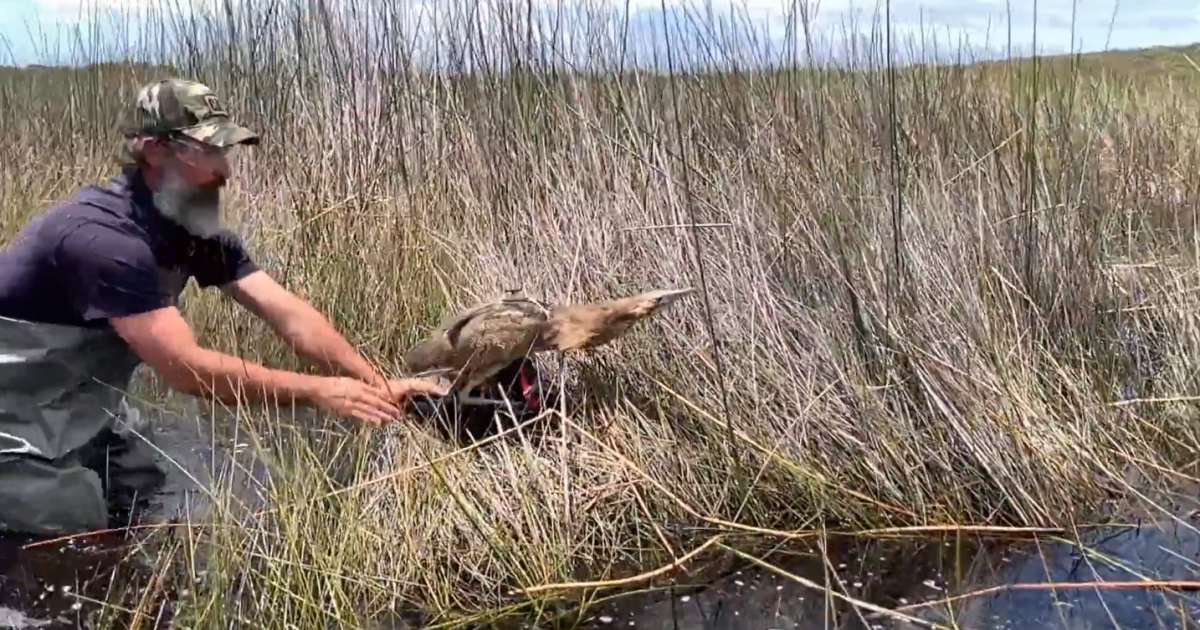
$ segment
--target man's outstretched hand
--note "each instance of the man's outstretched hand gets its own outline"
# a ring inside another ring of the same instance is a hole
[[[352,417],[376,426],[387,423],[399,418],[402,413],[399,407],[392,402],[392,397],[384,388],[372,385],[358,379],[347,377],[324,378],[313,394],[314,403],[321,408],[336,415]]]
[[[423,394],[441,396],[448,392],[448,387],[434,380],[412,378],[377,381],[382,384],[373,384],[351,377],[336,377],[323,379],[313,395],[314,404],[335,415],[354,418],[375,426],[386,424],[398,419],[404,414],[403,410],[411,398]]]

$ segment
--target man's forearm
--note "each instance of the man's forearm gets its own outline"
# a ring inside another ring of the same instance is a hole
[[[307,311],[296,314],[285,330],[284,335],[297,352],[329,369],[334,370],[370,383],[383,382],[383,377],[318,311],[305,309]]]
[[[237,300],[265,320],[280,337],[290,345],[297,354],[314,361],[327,369],[365,382],[378,384],[384,382],[383,376],[338,332],[324,315],[305,300],[287,291],[264,272],[258,271],[224,288]]]
[[[210,396],[226,403],[272,400],[287,404],[295,403],[312,403],[322,377],[273,369],[232,356],[197,346],[180,359],[159,368],[162,376],[172,387],[188,393]]]

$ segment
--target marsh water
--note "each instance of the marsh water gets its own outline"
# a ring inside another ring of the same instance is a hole
[[[1200,485],[1189,483],[1147,499],[1152,506],[1122,508],[1123,524],[1083,529],[1075,536],[1042,534],[1017,540],[961,534],[909,538],[837,539],[781,547],[763,555],[774,571],[750,561],[730,562],[720,576],[691,585],[684,577],[645,593],[616,599],[585,616],[583,628],[785,629],[946,627],[1012,629],[1041,628],[1200,628],[1200,583]],[[1129,584],[1141,581],[1192,582],[1158,590]],[[827,594],[830,590],[854,600],[854,604]],[[869,604],[894,612],[871,610]],[[807,586],[791,576],[809,580]]]
[[[595,628],[625,627],[710,629],[823,628],[916,628],[934,625],[963,628],[1196,628],[1200,602],[1190,591],[1163,592],[1147,589],[1066,588],[1071,583],[1149,579],[1196,580],[1199,539],[1195,534],[1145,527],[1106,535],[1086,547],[1054,542],[1007,543],[947,538],[895,541],[855,541],[826,548],[827,557],[816,547],[792,549],[770,560],[773,565],[847,596],[917,618],[911,621],[836,599],[826,593],[755,565],[742,565],[705,585],[680,587],[622,599],[589,614],[582,627]],[[1056,582],[1059,589],[990,590],[996,586]],[[947,597],[985,591],[947,604]]]
[[[163,580],[156,580],[154,550],[138,543],[145,532],[135,528],[130,531],[112,531],[55,542],[58,538],[0,535],[0,628],[88,628],[117,620],[115,627],[124,627],[143,592],[164,587]],[[143,529],[169,522],[203,522],[210,505],[206,491],[216,485],[215,480],[236,477],[249,480],[239,485],[221,484],[225,488],[234,487],[243,503],[262,505],[253,480],[266,478],[265,468],[255,459],[249,449],[235,441],[222,449],[213,439],[214,430],[197,419],[203,414],[155,411],[143,408],[141,425],[132,428],[148,442],[166,477],[153,495],[138,499],[133,509],[115,509],[110,512],[114,530],[132,522]],[[140,627],[170,627],[171,611],[165,607],[138,611]]]
[[[737,629],[914,628],[935,625],[963,628],[1200,628],[1200,594],[1181,584],[1172,589],[1099,587],[1096,582],[1200,581],[1200,484],[1182,484],[1167,493],[1156,493],[1146,505],[1113,507],[1110,513],[1126,524],[1082,529],[1074,535],[1003,538],[962,533],[914,538],[830,538],[788,544],[756,552],[778,570],[773,571],[728,553],[713,552],[688,569],[546,625],[540,620],[526,627]],[[134,604],[140,591],[153,586],[154,560],[135,543],[136,534],[116,532],[29,548],[32,537],[0,537],[0,628],[78,628],[94,626],[101,616]],[[204,486],[236,466],[247,472],[250,479],[263,473],[236,448],[214,450],[210,432],[201,424],[173,418],[150,429],[163,457],[173,461],[161,491],[148,499],[142,523],[178,518],[201,519],[205,506]],[[143,610],[142,627],[169,627],[170,609]],[[118,603],[107,599],[118,585],[129,595]],[[379,627],[420,627],[410,622],[381,623]],[[832,591],[854,600],[853,604],[828,594]],[[871,610],[868,604],[894,612]]]

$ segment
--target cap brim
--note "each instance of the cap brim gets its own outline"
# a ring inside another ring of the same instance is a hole
[[[259,143],[259,135],[250,129],[227,120],[222,121],[203,123],[180,131],[186,135],[194,139],[214,146],[225,147],[241,144],[255,145]]]

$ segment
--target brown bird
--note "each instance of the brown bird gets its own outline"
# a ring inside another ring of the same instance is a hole
[[[500,401],[472,398],[467,393],[487,384],[498,372],[530,355],[550,350],[566,351],[591,349],[603,345],[624,334],[634,323],[652,315],[671,302],[692,292],[691,288],[650,291],[631,296],[597,302],[557,306],[547,306],[513,292],[498,300],[475,305],[446,319],[437,330],[407,353],[405,361],[409,369],[419,373],[444,372],[456,373],[456,389],[461,403],[496,403]]]

